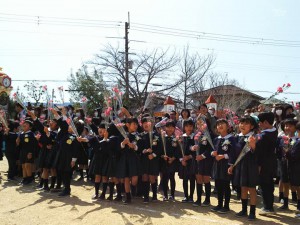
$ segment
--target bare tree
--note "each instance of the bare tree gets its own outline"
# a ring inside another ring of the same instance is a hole
[[[45,91],[43,88],[42,84],[41,86],[37,81],[30,81],[25,84],[24,87],[26,87],[28,100],[30,100],[30,98],[34,100],[34,105],[37,106],[40,101],[41,99],[42,101],[42,97]]]
[[[114,47],[108,44],[100,53],[96,55],[94,60],[89,61],[87,65],[92,65],[99,71],[103,72],[103,78],[119,85],[121,89],[126,90],[126,84],[129,84],[129,98],[134,99],[134,103],[126,102],[127,105],[142,107],[148,92],[151,90],[151,84],[160,86],[160,91],[167,90],[173,87],[172,80],[168,82],[165,82],[169,72],[172,72],[172,68],[176,65],[178,60],[175,53],[171,53],[169,49],[165,50],[159,49],[155,49],[151,52],[143,52],[139,54],[131,55],[131,61],[133,62],[133,66],[129,71],[129,79],[127,82],[125,74],[124,56],[119,47]],[[155,82],[160,82],[160,84],[155,84]]]
[[[192,100],[188,98],[188,94],[189,95],[193,93],[203,85],[203,79],[210,70],[216,58],[212,54],[205,56],[201,56],[197,53],[191,54],[188,46],[184,48],[183,55],[181,59],[180,68],[179,83],[177,87],[176,85],[176,90],[183,99],[183,108],[186,108],[188,104],[190,104]]]

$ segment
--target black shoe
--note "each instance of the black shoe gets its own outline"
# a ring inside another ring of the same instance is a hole
[[[188,202],[190,203],[194,203],[193,198],[194,197],[189,197]]]
[[[225,214],[231,211],[230,210],[229,208],[224,208],[223,206],[223,208],[217,211],[217,212],[221,214]]]
[[[63,191],[62,190],[62,188],[60,187],[56,187],[52,189],[50,189],[51,194],[52,193],[55,193]]]
[[[153,196],[151,200],[151,201],[155,202],[158,201],[157,197],[155,196]]]
[[[48,187],[44,187],[43,190],[45,192],[50,192],[50,188]]]
[[[175,202],[175,197],[173,196],[169,196],[169,200]]]
[[[187,203],[188,202],[188,198],[184,197],[186,198],[184,198],[180,201],[183,203]]]
[[[168,197],[164,196],[163,199],[164,202],[168,202],[169,201]]]
[[[149,198],[144,198],[143,202],[144,204],[148,204],[149,202]]]
[[[279,210],[289,210],[289,209],[288,205],[282,205],[282,206],[277,209]]]
[[[250,221],[252,221],[256,219],[256,218],[255,214],[249,214],[248,219]]]
[[[109,197],[105,200],[112,201],[113,201],[113,195],[109,195]]]
[[[124,205],[130,204],[131,203],[131,199],[125,199],[123,202]]]
[[[19,183],[18,185],[23,185],[26,180],[24,177]]]
[[[198,200],[194,202],[193,205],[194,207],[198,207],[201,206],[201,202],[202,201]]]
[[[210,201],[205,200],[202,204],[203,207],[207,207],[211,205],[210,202]]]
[[[99,198],[99,200],[105,200],[105,195],[103,194],[101,194]]]
[[[210,211],[217,212],[223,208],[220,206],[216,206],[210,209],[212,210]]]
[[[241,211],[240,212],[235,214],[235,216],[240,217],[244,217],[248,216],[247,212]]]
[[[95,194],[96,195],[93,195],[91,199],[93,200],[97,200],[99,196]]]
[[[122,196],[116,196],[114,199],[114,201],[119,201],[117,202],[122,201]]]
[[[70,196],[70,192],[63,190],[65,191],[63,191],[57,196],[60,197],[65,197]]]

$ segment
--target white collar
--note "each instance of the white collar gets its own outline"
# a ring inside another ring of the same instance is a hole
[[[260,131],[262,132],[272,132],[276,131],[276,128],[274,127],[270,129],[267,129]]]
[[[233,134],[227,134],[229,135],[224,136],[226,137],[218,136],[218,139],[225,138],[223,139],[228,139],[233,136],[231,135]]]
[[[194,137],[194,133],[192,133],[189,135],[188,136],[185,132],[182,136],[184,137],[188,137],[193,138]]]
[[[251,131],[252,132],[247,133],[249,134],[244,135],[241,133],[237,136],[244,136],[249,137],[253,135],[255,133]]]

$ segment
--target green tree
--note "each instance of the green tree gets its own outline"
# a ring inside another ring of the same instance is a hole
[[[90,71],[86,66],[81,67],[75,74],[71,74],[68,80],[70,83],[69,89],[71,96],[71,100],[82,103],[82,98],[86,97],[87,111],[89,115],[93,109],[103,106],[104,99],[103,94],[107,91],[106,84],[103,79],[101,72],[94,70]]]

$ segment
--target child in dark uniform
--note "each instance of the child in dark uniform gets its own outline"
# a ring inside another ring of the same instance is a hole
[[[166,132],[162,132],[162,138],[164,138],[165,142],[165,148],[162,139],[162,148],[164,150],[160,150],[165,153],[161,156],[164,160],[161,165],[162,175],[163,192],[164,194],[163,201],[167,201],[169,200],[174,201],[175,199],[175,189],[176,185],[175,180],[175,173],[177,170],[177,166],[179,155],[180,157],[179,152],[180,152],[176,137],[175,136],[175,122],[171,120],[169,120],[166,124]],[[168,183],[170,179],[171,187],[171,194],[168,199]]]
[[[277,160],[281,163],[277,166],[279,166],[279,173],[280,179],[283,189],[283,194],[284,194],[283,198],[284,204],[278,209],[283,210],[287,210],[288,208],[288,198],[290,186],[289,172],[287,154],[296,142],[297,137],[295,136],[297,120],[291,119],[287,119],[283,121],[284,125],[284,131],[285,135],[279,137],[279,142],[278,140],[279,145],[277,148],[277,156],[279,160]]]
[[[122,199],[122,194],[121,196],[122,188],[121,184],[119,181],[116,177],[117,168],[117,164],[119,159],[120,149],[120,142],[119,137],[120,133],[116,127],[112,122],[104,133],[104,139],[106,139],[105,143],[104,141],[102,146],[103,152],[103,161],[102,170],[103,184],[102,199],[105,199],[106,189],[108,185],[110,191],[109,195],[110,196],[106,199],[110,201],[114,199],[113,198],[114,185],[116,185],[117,193],[117,197],[113,200],[117,201],[121,201]]]
[[[31,120],[27,119],[23,122],[22,127],[23,131],[17,139],[16,142],[20,149],[20,163],[22,166],[23,175],[23,179],[20,184],[26,185],[32,182],[33,181],[32,176],[32,164],[34,161],[34,154],[35,150],[37,147],[37,141],[36,141],[34,133],[31,131],[32,127],[33,124]]]
[[[215,159],[213,167],[213,171],[212,175],[215,180],[216,185],[217,189],[218,201],[218,205],[210,210],[215,212],[222,213],[226,213],[230,212],[229,205],[231,195],[230,184],[231,177],[228,173],[228,169],[234,159],[236,145],[234,136],[228,133],[229,131],[229,125],[227,120],[223,119],[220,119],[216,121],[217,132],[221,135],[214,140],[215,152],[214,150],[211,154]],[[225,196],[225,201],[223,206],[223,199]]]
[[[296,125],[296,129],[298,134],[297,137],[295,144],[292,146],[290,150],[286,152],[286,157],[288,161],[289,172],[290,184],[296,190],[298,199],[297,202],[297,206],[296,217],[300,218],[300,175],[299,177],[300,171],[300,124],[299,121]]]
[[[52,165],[55,155],[53,149],[54,142],[56,137],[58,128],[56,120],[51,120],[49,125],[51,126],[49,128],[43,126],[43,125],[38,119],[35,115],[35,114],[29,111],[28,114],[30,115],[33,120],[34,127],[39,131],[40,135],[39,141],[42,145],[41,151],[39,157],[39,166],[42,170],[42,176],[41,174],[42,183],[44,184],[44,188],[43,186],[39,187],[45,191],[50,191],[50,189],[48,185],[49,171],[51,169]],[[54,174],[52,170],[52,174],[54,177]]]
[[[197,199],[194,203],[193,205],[196,206],[201,206],[201,204],[205,207],[210,205],[211,187],[211,183],[210,183],[213,161],[213,157],[210,155],[213,150],[212,146],[209,143],[207,138],[204,134],[203,131],[204,133],[203,127],[204,123],[202,119],[198,119],[197,122],[198,133],[196,134],[194,139],[195,141],[195,146],[193,146],[192,151],[196,152],[195,160],[196,160],[195,170],[197,186]],[[203,203],[201,203],[201,199],[202,193],[203,192],[202,185],[204,182],[205,190],[205,195],[206,195],[205,199]]]
[[[75,165],[77,158],[80,145],[75,136],[72,127],[67,124],[66,119],[66,112],[64,109],[62,113],[63,115],[61,118],[55,110],[52,110],[52,112],[57,120],[58,120],[58,124],[61,130],[60,129],[61,134],[61,138],[59,144],[59,148],[58,152],[56,156],[58,172],[61,174],[63,185],[64,183],[64,190],[58,196],[61,197],[69,196],[71,192],[71,188],[70,186],[71,182],[72,170]],[[77,129],[80,128],[83,130],[83,126],[81,124],[77,124]],[[80,132],[80,130],[77,131]]]
[[[194,122],[191,120],[187,120],[183,122],[183,129],[185,133],[182,135],[183,139],[182,148],[183,146],[183,154],[185,155],[181,155],[179,161],[180,159],[181,164],[179,164],[179,173],[178,171],[179,178],[183,180],[184,199],[181,201],[184,203],[188,202],[190,203],[194,203],[193,198],[195,187],[195,168],[194,170],[195,164],[195,152],[191,150],[191,147],[194,146],[194,132],[193,134],[194,126]],[[188,194],[188,181],[190,184],[190,194]]]
[[[8,172],[8,180],[14,180],[14,178],[17,174],[17,151],[16,140],[18,136],[19,123],[14,121],[9,121],[8,128],[4,128],[4,134],[3,138],[6,146],[5,155],[8,161],[8,167],[9,165]]]
[[[244,148],[247,152],[239,162],[237,162],[236,167],[231,166],[229,169],[229,174],[232,174],[234,168],[234,182],[233,180],[234,185],[241,187],[241,191],[242,211],[241,211],[235,215],[239,217],[244,217],[248,215],[247,211],[248,199],[248,191],[250,195],[250,213],[248,217],[249,220],[255,220],[256,198],[256,187],[259,181],[258,178],[259,175],[258,170],[258,166],[257,159],[255,151],[251,151],[251,150],[247,143],[250,136],[254,135],[254,131],[258,128],[258,125],[253,117],[249,116],[245,116],[240,119],[239,124],[239,129],[241,133],[237,137],[237,146],[236,144],[237,154],[235,155],[239,156]]]
[[[131,184],[135,188],[138,182],[138,177],[141,172],[140,157],[140,151],[142,150],[143,142],[137,132],[138,124],[138,120],[135,118],[129,118],[126,120],[126,124],[128,131],[128,138],[123,139],[120,145],[121,146],[120,153],[120,158],[118,168],[117,177],[121,179],[124,183],[125,188],[126,198],[123,203],[126,204],[131,203]]]
[[[273,179],[276,174],[276,152],[275,154],[276,142],[278,133],[276,129],[272,125],[274,121],[274,114],[271,112],[264,112],[258,115],[259,122],[259,126],[262,132],[256,137],[249,137],[249,144],[252,150],[256,151],[258,161],[259,171],[259,181],[261,188],[264,207],[259,214],[263,215],[274,214],[273,202],[274,204],[274,184]]]
[[[103,156],[103,151],[102,144],[100,143],[104,142],[103,137],[104,139],[104,132],[106,131],[105,126],[105,124],[100,124],[100,125],[97,132],[99,135],[99,137],[96,136],[88,139],[90,145],[93,146],[94,155],[90,164],[90,171],[89,171],[91,175],[95,176],[95,180],[94,185],[95,189],[95,193],[92,197],[92,200],[97,200],[99,196],[99,189],[102,176]]]
[[[150,121],[146,118],[142,118],[142,127],[144,131],[141,135],[144,144],[141,157],[142,169],[143,174],[142,176],[144,195],[144,203],[148,203],[149,202],[149,198],[150,182],[153,189],[153,196],[152,200],[155,201],[157,200],[157,188],[156,181],[159,174],[159,160],[161,156],[160,148],[158,148],[158,142],[159,138],[158,136],[154,134],[153,130],[151,130],[152,125],[152,121]],[[152,140],[150,140],[150,139],[150,134],[152,138]]]

